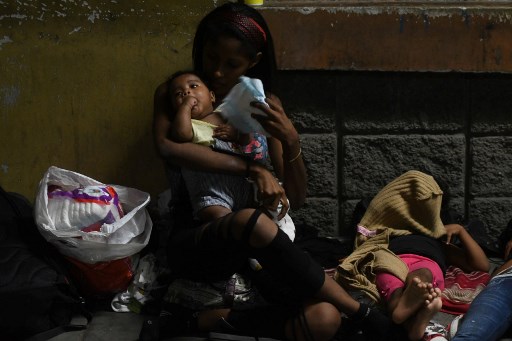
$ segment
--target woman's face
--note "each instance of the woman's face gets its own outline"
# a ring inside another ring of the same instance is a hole
[[[209,84],[210,90],[214,91],[216,97],[224,97],[238,81],[239,77],[244,76],[248,69],[257,64],[259,58],[253,59],[249,58],[247,53],[243,49],[242,44],[238,39],[226,36],[221,36],[215,41],[209,41],[205,44],[203,52],[203,70]]]

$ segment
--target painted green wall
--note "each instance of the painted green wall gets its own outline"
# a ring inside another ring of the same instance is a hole
[[[153,147],[151,131],[153,92],[158,85],[175,70],[191,67],[191,47],[196,25],[203,15],[222,2],[206,0],[159,1],[155,0],[137,1],[107,0],[13,1],[0,1],[0,183],[6,190],[19,192],[33,199],[37,190],[38,182],[50,165],[80,172],[102,182],[134,187],[156,195],[164,189],[166,182],[162,163]]]

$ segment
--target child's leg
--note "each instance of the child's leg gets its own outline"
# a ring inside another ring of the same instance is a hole
[[[208,206],[200,210],[197,215],[199,219],[203,222],[209,222],[220,218],[232,212],[231,211],[231,210],[223,206],[218,205],[214,205],[212,206]]]
[[[423,306],[429,303],[433,299],[431,292],[432,284],[431,286],[432,274],[428,269],[418,269],[408,274],[405,286],[401,295],[395,299],[396,304],[392,312],[392,318],[395,323],[400,324],[404,322],[412,316]]]
[[[405,284],[402,280],[386,272],[376,273],[376,285],[379,292],[381,296],[386,303],[387,308],[390,313],[392,313],[398,303],[403,291]]]
[[[406,254],[398,256],[406,263],[410,271],[403,289],[395,291],[388,301],[388,305],[392,313],[392,318],[394,322],[400,324],[409,318],[419,309],[425,304],[428,304],[433,297],[434,288],[444,289],[444,279],[442,271],[436,263],[430,259],[420,256],[412,254]]]
[[[428,325],[433,316],[442,308],[441,291],[439,288],[434,288],[431,293],[433,298],[424,306],[420,308],[414,316],[408,321],[404,324],[406,329],[408,333],[408,338],[411,340],[420,340],[423,336]]]

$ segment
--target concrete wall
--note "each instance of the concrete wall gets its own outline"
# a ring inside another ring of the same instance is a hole
[[[296,219],[315,225],[326,234],[342,234],[346,232],[354,206],[362,198],[375,195],[386,183],[409,169],[419,169],[430,173],[447,185],[451,195],[451,207],[471,219],[479,219],[485,222],[490,234],[496,237],[512,217],[512,75],[503,74],[366,72],[316,71],[282,71],[278,90],[289,114],[294,120],[300,131],[310,179],[307,206],[291,215]]]
[[[197,0],[176,2],[150,0],[139,2],[67,0],[63,1],[0,2],[0,186],[34,198],[38,183],[47,168],[52,165],[77,171],[104,182],[129,186],[150,192],[154,196],[164,189],[166,183],[161,162],[154,151],[151,138],[152,100],[154,88],[175,70],[190,67],[191,44],[196,24],[205,13],[222,2]],[[329,235],[345,234],[353,207],[360,198],[373,195],[386,183],[408,169],[425,169],[448,183],[452,196],[452,206],[467,217],[483,219],[492,235],[497,235],[512,216],[512,75],[495,73],[382,72],[350,71],[350,66],[337,68],[331,64],[328,71],[280,70],[277,92],[300,132],[309,173],[307,206],[291,214],[295,220],[307,222]],[[280,17],[262,8],[276,37],[284,36],[275,20]],[[499,38],[501,56],[509,56],[512,49]],[[388,10],[384,17],[377,16],[375,26],[392,19]],[[286,54],[278,51],[281,65],[286,64]],[[442,30],[429,26],[430,32],[444,34]],[[343,12],[340,19],[354,17]],[[399,69],[403,64],[397,63],[392,66]],[[368,22],[359,17],[361,25]]]
[[[33,200],[38,183],[49,166],[53,165],[82,173],[103,182],[130,186],[156,194],[166,185],[162,164],[152,145],[151,131],[153,91],[165,78],[178,69],[191,67],[191,45],[197,22],[220,1],[197,0],[177,1],[130,1],[69,0],[65,1],[0,1],[0,184],[8,190],[20,192]]]

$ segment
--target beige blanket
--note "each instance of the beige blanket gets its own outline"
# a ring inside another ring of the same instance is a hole
[[[380,302],[380,295],[375,284],[375,280],[377,272],[387,272],[394,275],[404,281],[408,273],[408,269],[405,263],[388,248],[390,238],[414,233],[439,238],[446,233],[444,226],[440,218],[440,209],[443,192],[435,181],[433,177],[418,171],[408,171],[385,186],[372,200],[358,227],[360,233],[356,238],[354,252],[340,263],[334,277],[338,283],[348,290],[361,290],[376,302]]]

